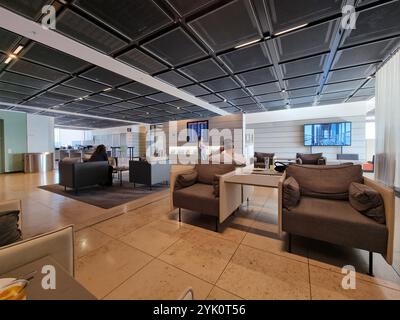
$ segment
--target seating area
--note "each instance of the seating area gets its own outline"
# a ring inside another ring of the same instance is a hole
[[[150,300],[146,303],[132,302],[130,312],[147,314],[143,318],[190,318],[195,315],[190,300],[206,300],[211,309],[241,306],[245,314],[220,314],[221,318],[262,314],[272,306],[282,308],[275,300],[321,300],[400,300],[400,28],[400,0],[385,1],[177,0],[116,1],[96,0],[0,0],[0,300]],[[314,311],[314,304],[306,303],[307,312]],[[175,307],[162,301],[181,301]]]

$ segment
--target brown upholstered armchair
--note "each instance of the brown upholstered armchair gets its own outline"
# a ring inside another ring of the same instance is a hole
[[[324,155],[321,153],[309,154],[297,153],[296,156],[296,162],[297,164],[312,165],[326,165],[326,158],[322,156]]]
[[[289,253],[291,249],[292,234],[340,245],[369,251],[369,257],[370,267],[369,274],[373,275],[373,252],[382,254],[388,263],[392,265],[393,259],[394,212],[394,194],[393,190],[383,186],[378,183],[363,176],[361,165],[339,165],[325,166],[303,165],[291,165],[286,170],[284,179],[279,186],[279,222],[280,230],[289,233]],[[360,203],[354,202],[358,198]]]
[[[273,165],[275,161],[275,153],[269,153],[255,152],[254,155],[254,167],[257,168],[265,168],[265,159],[268,158],[269,158],[269,166]]]

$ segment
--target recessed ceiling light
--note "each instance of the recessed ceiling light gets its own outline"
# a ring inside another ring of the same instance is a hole
[[[277,36],[293,31],[304,27],[308,25],[308,23],[304,24],[288,29],[285,30],[277,33],[274,35]]]
[[[180,110],[180,107],[177,107],[178,110]]]
[[[5,61],[4,63],[7,64],[10,62],[12,61],[10,60],[14,59],[12,57],[8,57]]]
[[[21,45],[20,45],[14,50],[13,54],[16,55],[20,53],[24,47]]]
[[[284,89],[282,89],[281,92],[284,93],[287,91]]]
[[[114,88],[109,87],[111,88],[107,88],[103,90],[103,92],[107,92],[112,90]]]
[[[257,40],[253,40],[249,42],[241,44],[233,48],[237,49],[253,44],[258,42],[262,40],[260,39],[255,39]]]
[[[227,99],[225,99],[222,101],[226,103],[227,101]]]

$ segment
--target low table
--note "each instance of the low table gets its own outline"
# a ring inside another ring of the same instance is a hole
[[[79,283],[52,258],[49,256],[39,259],[19,267],[0,276],[0,278],[18,278],[28,274],[35,272],[32,279],[26,289],[27,296],[27,300],[97,300],[95,296],[92,294]],[[45,274],[40,273],[44,265],[50,265],[55,267],[56,273],[56,289],[52,290],[45,290],[42,286],[42,280]]]
[[[122,186],[123,182],[122,178],[123,174],[123,172],[129,171],[129,167],[127,166],[119,166],[114,169],[118,176],[119,182],[120,182],[120,186]]]
[[[279,182],[283,174],[276,171],[264,170],[254,170],[253,168],[249,168],[245,168],[237,170],[235,175],[225,180],[226,183],[233,183],[245,185],[264,187],[278,188]]]

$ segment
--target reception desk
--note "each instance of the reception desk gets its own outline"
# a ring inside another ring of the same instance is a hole
[[[54,168],[54,154],[49,152],[46,152],[42,153],[28,153],[24,154],[24,172],[27,173],[43,172],[52,171]]]

